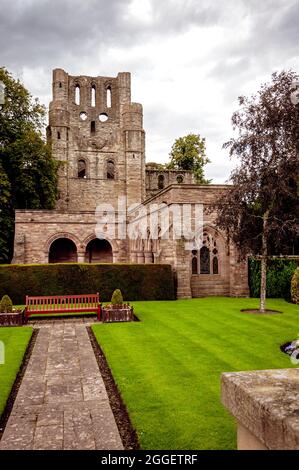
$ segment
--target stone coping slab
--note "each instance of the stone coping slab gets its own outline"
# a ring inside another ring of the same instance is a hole
[[[228,373],[223,373],[221,378],[222,396],[222,402],[237,420],[239,425],[238,435],[242,442],[238,442],[238,448],[254,448],[277,450],[299,450],[299,369],[284,369]],[[246,441],[251,441],[252,447]]]

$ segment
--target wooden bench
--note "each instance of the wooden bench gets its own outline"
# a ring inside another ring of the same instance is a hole
[[[47,314],[68,313],[91,312],[97,313],[98,320],[100,320],[101,310],[99,295],[97,292],[97,294],[75,295],[47,296],[26,296],[25,319],[27,322],[28,316],[35,314]]]

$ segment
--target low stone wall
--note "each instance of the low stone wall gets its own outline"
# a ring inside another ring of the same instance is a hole
[[[238,424],[237,444],[239,450],[299,450],[299,369],[274,370],[228,373],[222,374],[222,402],[236,419]]]
[[[21,311],[17,311],[19,312],[5,313],[0,313],[0,326],[22,326],[23,322],[23,312]]]

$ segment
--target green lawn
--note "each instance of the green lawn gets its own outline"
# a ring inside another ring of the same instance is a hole
[[[105,354],[139,436],[142,449],[234,449],[236,444],[236,427],[234,421],[220,402],[220,374],[225,371],[253,370],[292,367],[289,357],[280,352],[279,346],[288,340],[296,339],[299,329],[299,307],[281,300],[268,300],[268,308],[283,310],[283,314],[258,316],[239,312],[241,308],[255,308],[259,305],[257,299],[205,298],[179,301],[134,302],[135,312],[142,321],[125,324],[99,324],[93,326],[93,330]]]
[[[0,327],[0,339],[3,343],[5,348],[5,362],[3,365],[0,360],[0,416],[2,414],[6,404],[7,399],[10,393],[11,389],[21,365],[23,357],[32,334],[32,328],[26,327]]]

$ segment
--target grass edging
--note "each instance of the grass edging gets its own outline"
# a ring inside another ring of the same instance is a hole
[[[125,450],[139,450],[140,446],[137,433],[132,424],[127,410],[112,374],[104,354],[91,328],[88,325],[87,330],[99,368],[101,374],[106,388],[110,404],[122,441]]]
[[[33,331],[24,354],[23,359],[17,374],[9,395],[3,412],[0,416],[0,441],[3,434],[8,420],[12,410],[15,400],[28,364],[38,335],[39,329],[33,329]]]

